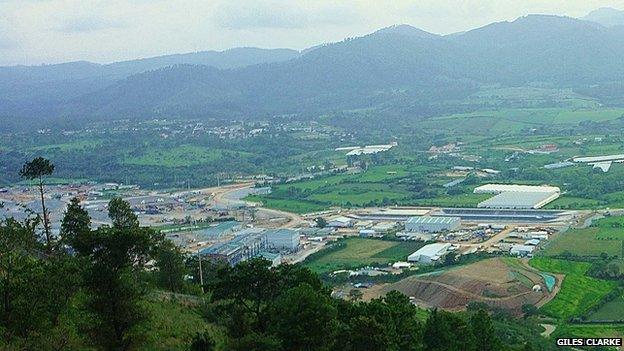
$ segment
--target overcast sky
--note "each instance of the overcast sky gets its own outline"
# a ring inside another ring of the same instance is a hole
[[[234,47],[249,46],[269,48],[284,47],[298,49],[368,33],[385,26],[396,24],[409,24],[434,33],[443,34],[467,30],[497,21],[510,20],[531,13],[554,14],[580,17],[594,9],[605,6],[624,9],[624,0],[385,0],[162,0],[0,0],[0,65],[55,63],[68,61],[85,60],[101,63],[166,54],[208,50],[221,50]]]

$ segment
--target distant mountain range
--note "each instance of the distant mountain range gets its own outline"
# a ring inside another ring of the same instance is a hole
[[[591,12],[587,15],[581,18],[581,19],[598,23],[604,26],[615,26],[624,25],[624,11],[618,10],[611,8],[606,7],[595,10]]]
[[[286,49],[270,50],[248,48],[167,56],[102,65],[84,62],[32,67],[0,67],[0,116],[7,118],[24,117],[97,119],[171,117],[255,118],[283,114],[316,114],[336,110],[370,108],[423,115],[451,110],[456,102],[486,87],[520,87],[527,86],[557,89],[570,89],[610,105],[624,104],[624,66],[620,63],[624,54],[624,26],[608,25],[599,9],[582,19],[542,15],[529,15],[510,22],[499,22],[466,32],[445,36],[435,35],[407,25],[391,26],[362,37],[319,46],[300,52]]]
[[[285,49],[236,48],[223,51],[208,51],[169,55],[105,64],[99,64],[83,61],[37,66],[18,66],[0,67],[0,116],[25,116],[56,117],[65,105],[84,95],[96,92],[132,75],[181,64],[209,66],[221,69],[230,69],[259,64],[286,61],[297,57],[301,54],[295,50]]]

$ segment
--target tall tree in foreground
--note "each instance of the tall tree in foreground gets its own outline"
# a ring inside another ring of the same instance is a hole
[[[80,206],[80,200],[75,197],[70,200],[61,223],[60,233],[62,238],[62,242],[70,246],[79,254],[83,254],[89,251],[91,243],[91,219],[87,211]]]
[[[42,209],[42,214],[47,250],[51,250],[51,233],[48,213],[45,206],[44,193],[44,184],[43,179],[44,177],[52,174],[54,170],[54,165],[48,160],[42,157],[38,157],[30,161],[25,163],[20,171],[20,177],[31,180],[37,180],[40,193],[40,197]]]
[[[495,328],[489,315],[485,310],[480,309],[470,317],[470,325],[475,336],[477,350],[486,351],[491,351],[500,350],[502,346],[501,342],[497,335]]]
[[[165,239],[161,241],[156,249],[156,267],[158,268],[157,277],[159,286],[169,291],[176,293],[182,292],[184,285],[184,278],[187,272],[184,259],[184,256],[180,249],[172,242],[169,240]]]
[[[60,252],[55,255],[45,257],[41,255],[42,243],[38,242],[35,228],[40,224],[40,217],[30,217],[21,222],[11,218],[0,220],[0,350],[48,350],[69,348],[76,340],[71,323],[66,323],[67,318],[72,315],[71,301],[78,289],[79,267],[71,257]]]
[[[112,222],[114,228],[121,229],[125,229],[138,228],[139,224],[138,217],[133,212],[129,203],[120,198],[121,197],[117,197],[110,200],[108,207],[108,215]]]
[[[95,316],[92,331],[92,339],[102,348],[110,350],[127,350],[137,345],[137,326],[146,319],[146,312],[140,304],[147,292],[144,280],[140,277],[144,270],[146,262],[151,259],[157,240],[157,234],[150,228],[139,227],[135,216],[127,203],[120,199],[115,199],[108,205],[113,227],[104,226],[91,232],[87,252],[80,253],[88,260],[88,266],[85,272],[85,286],[88,293],[87,309]]]

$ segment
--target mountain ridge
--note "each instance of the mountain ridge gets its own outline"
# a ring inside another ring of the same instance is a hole
[[[80,94],[69,94],[59,100],[39,99],[49,104],[45,113],[56,116],[90,118],[147,118],[157,116],[233,118],[263,118],[281,114],[317,114],[348,109],[371,108],[423,114],[448,109],[448,105],[488,85],[515,87],[535,84],[564,89],[580,89],[598,99],[605,97],[604,86],[609,88],[608,104],[619,102],[617,82],[624,79],[624,68],[618,62],[624,54],[623,28],[609,27],[576,18],[547,15],[529,15],[510,21],[497,22],[465,32],[441,36],[407,25],[390,26],[363,36],[323,45],[299,52],[289,59],[235,67],[217,68],[185,62],[136,73],[107,83],[84,88]],[[1,96],[9,103],[0,113],[7,116],[11,109],[20,110],[20,96],[11,99]],[[75,84],[75,90],[82,84],[89,85],[89,81]]]

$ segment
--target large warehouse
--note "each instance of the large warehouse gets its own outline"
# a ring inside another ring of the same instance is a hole
[[[427,232],[432,233],[455,230],[459,228],[462,220],[458,217],[442,217],[420,216],[416,216],[414,217],[410,217],[406,222],[405,226],[405,230],[409,232]]]
[[[479,203],[477,207],[481,208],[504,209],[538,209],[553,201],[559,197],[559,192],[504,192]]]
[[[555,192],[560,193],[560,188],[552,186],[539,186],[527,185],[505,184],[485,184],[474,189],[473,193],[488,193],[497,194],[505,192],[548,192],[546,193]]]
[[[294,230],[288,229],[271,229],[266,231],[267,241],[269,247],[280,250],[297,251],[300,245],[300,236],[298,232]]]
[[[485,184],[474,189],[474,193],[491,193],[496,195],[478,204],[478,208],[507,209],[538,209],[555,200],[560,196],[560,188],[551,186],[535,186],[525,185],[503,184]]]
[[[437,262],[440,258],[447,254],[451,247],[451,243],[436,243],[432,244],[426,245],[407,257],[408,262],[416,262],[426,264]]]

